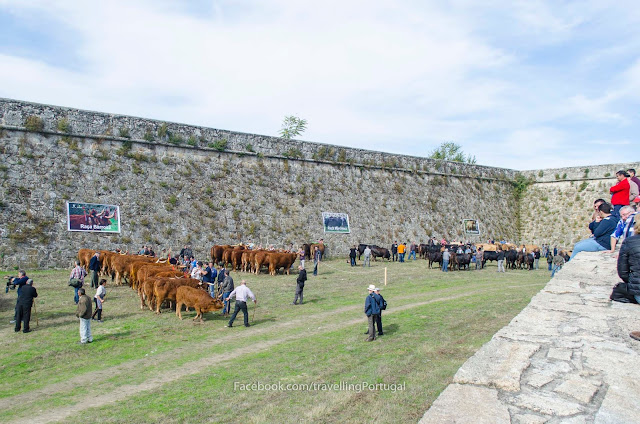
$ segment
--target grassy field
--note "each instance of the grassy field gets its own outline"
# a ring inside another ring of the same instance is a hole
[[[251,328],[243,328],[241,315],[233,328],[225,328],[227,320],[217,314],[206,314],[203,325],[191,322],[195,312],[183,313],[183,322],[167,309],[161,316],[140,308],[138,298],[130,288],[109,286],[103,314],[104,323],[92,323],[94,343],[80,346],[76,315],[72,289],[66,285],[69,271],[28,271],[38,290],[37,308],[38,326],[32,313],[32,333],[14,333],[11,323],[16,292],[0,295],[0,320],[4,321],[0,355],[0,422],[102,422],[127,423],[150,422],[238,422],[261,423],[286,422],[416,422],[453,377],[458,367],[498,330],[509,322],[550,279],[547,271],[496,273],[495,265],[481,271],[443,273],[428,269],[426,261],[375,264],[370,268],[352,268],[341,259],[322,262],[319,277],[310,276],[305,288],[305,305],[291,306],[295,289],[295,276],[278,276],[233,274],[237,285],[244,277],[258,298],[257,310],[250,304],[249,314],[255,315]],[[390,307],[383,313],[384,336],[371,343],[364,342],[367,322],[362,308],[369,284],[379,285]],[[335,384],[348,390],[320,387],[316,390],[296,390],[296,385]],[[384,266],[388,269],[388,285],[384,286]],[[243,384],[253,384],[252,390],[241,390]],[[365,383],[368,387],[346,386]],[[270,389],[254,390],[265,384]]]

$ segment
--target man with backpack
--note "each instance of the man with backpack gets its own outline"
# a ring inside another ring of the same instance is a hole
[[[378,334],[378,336],[382,336],[384,334],[383,332],[381,316],[383,310],[386,310],[387,304],[387,303],[383,297],[380,293],[380,288],[375,287],[375,293],[378,303],[380,307],[380,312],[378,316],[377,317],[376,322]]]
[[[380,312],[380,307],[377,296],[374,292],[376,288],[373,284],[368,287],[369,293],[365,300],[364,311],[368,319],[368,332],[367,330],[368,337],[365,341],[369,342],[375,340],[375,328],[374,326],[378,319]]]

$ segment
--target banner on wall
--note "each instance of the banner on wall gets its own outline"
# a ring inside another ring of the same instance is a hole
[[[480,234],[479,223],[477,220],[473,219],[464,219],[463,222],[464,230],[465,234],[475,235],[479,235]]]
[[[119,206],[115,205],[95,204],[91,203],[73,202],[67,202],[68,231],[103,232],[101,233],[120,233],[120,221]]]
[[[348,214],[344,213],[322,212],[322,215],[324,230],[325,233],[350,233],[349,222]]]

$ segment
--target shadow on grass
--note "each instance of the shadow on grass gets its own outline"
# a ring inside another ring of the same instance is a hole
[[[395,324],[384,325],[384,323],[383,321],[382,327],[385,335],[391,335],[397,332],[398,330],[398,326],[399,325]]]

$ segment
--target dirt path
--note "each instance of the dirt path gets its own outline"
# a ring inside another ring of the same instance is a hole
[[[197,360],[180,365],[180,372],[162,372],[160,377],[146,379],[143,383],[118,386],[115,390],[102,392],[100,396],[90,393],[82,397],[74,397],[72,405],[49,409],[38,415],[29,415],[29,423],[47,423],[61,421],[78,412],[77,405],[81,404],[83,410],[94,407],[99,407],[117,402],[145,391],[153,390],[184,377],[200,373],[206,368],[228,362],[230,358],[262,352],[274,346],[298,339],[300,334],[277,337],[271,340],[256,342],[231,350],[224,357],[220,355],[204,356]],[[284,322],[264,328],[255,328],[250,335],[260,335],[290,328],[301,328],[311,323],[328,322],[309,330],[304,336],[317,335],[362,323],[364,318],[360,317],[345,321],[331,320],[330,318],[340,313],[361,311],[361,305],[345,307],[312,315],[304,316],[302,320]],[[115,367],[91,373],[92,381],[99,381],[147,366],[157,366],[159,362],[176,361],[176,353],[184,348],[180,347],[154,356],[133,360]],[[70,390],[86,382],[86,375],[80,375],[64,382],[52,384],[29,393],[29,397],[36,405],[38,400],[57,393]],[[491,290],[477,290],[461,294],[434,298],[390,308],[385,311],[385,315],[396,313],[433,303],[458,299],[492,291]],[[239,338],[237,333],[188,346],[189,352],[206,349]],[[0,400],[0,408],[9,408],[14,405],[18,397],[22,398],[21,408],[25,408],[24,396],[15,396]],[[524,287],[528,285],[491,287],[498,291],[510,287]],[[24,418],[17,418],[14,423],[24,422]],[[403,299],[412,299],[416,296],[407,296]],[[31,408],[32,413],[38,408]]]

